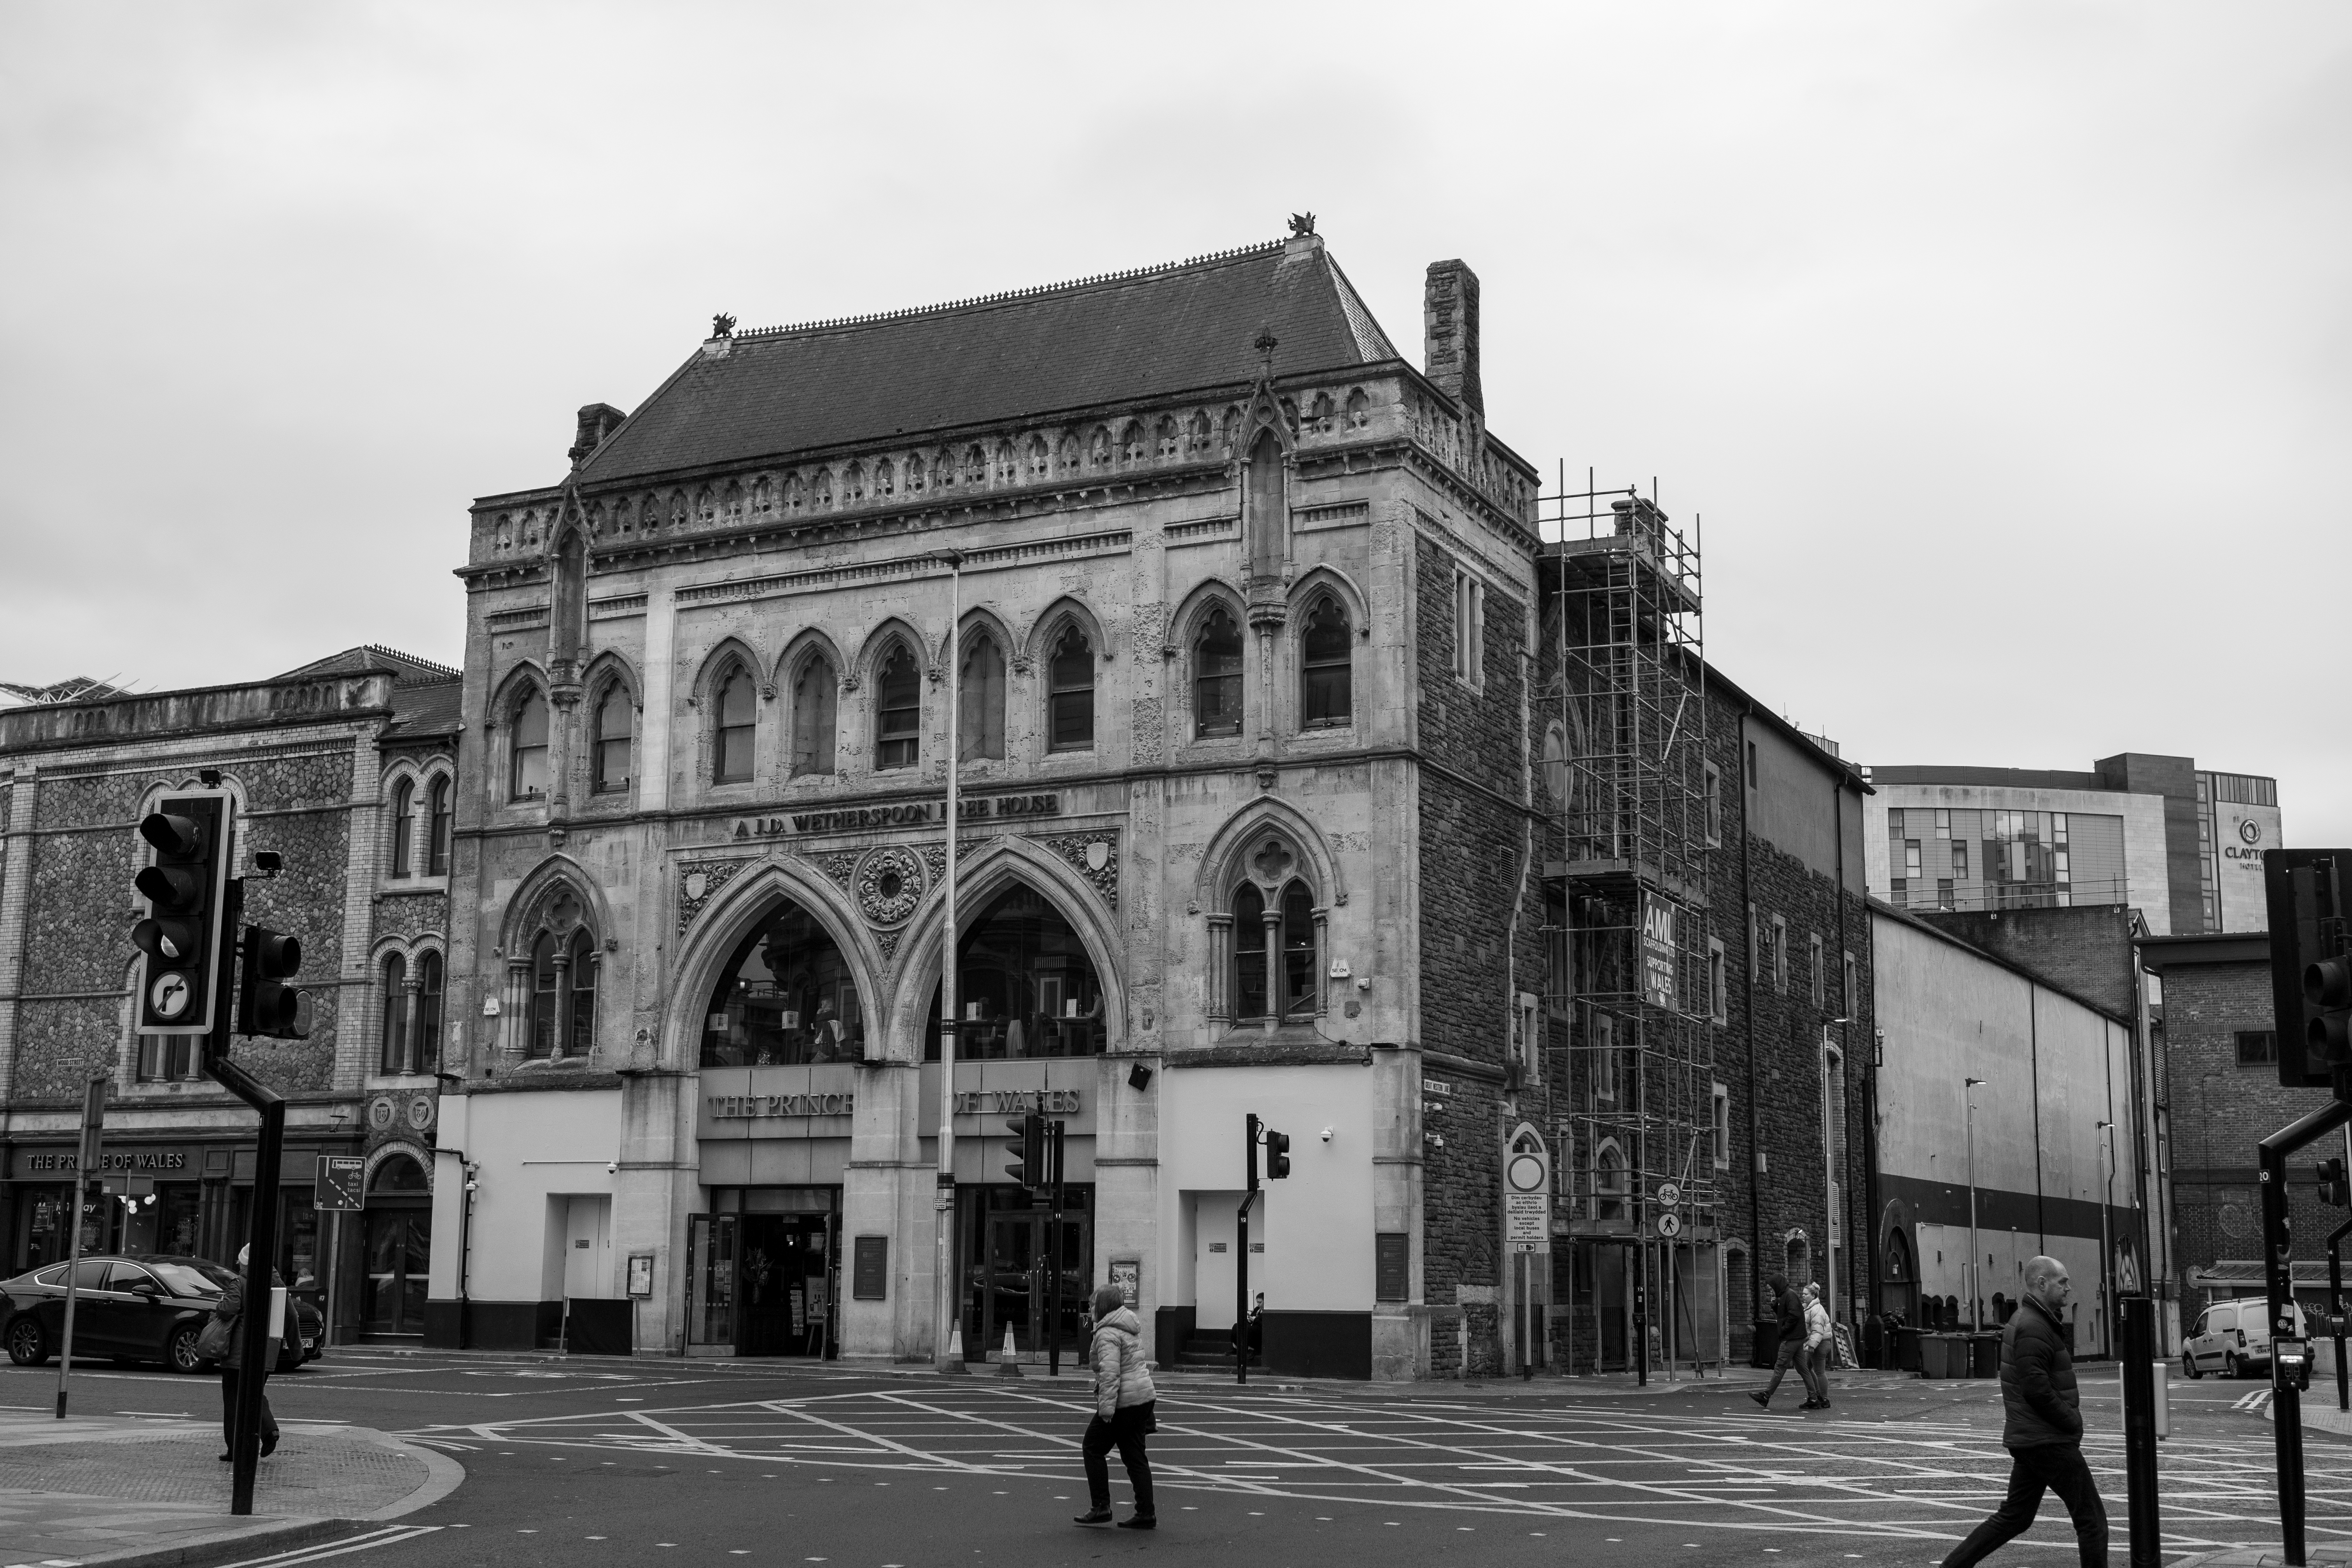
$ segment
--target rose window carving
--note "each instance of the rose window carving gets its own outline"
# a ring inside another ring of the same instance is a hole
[[[867,920],[877,926],[891,927],[903,923],[914,911],[926,888],[927,873],[922,858],[912,849],[902,846],[884,846],[868,852],[860,862],[855,877],[855,893],[861,910]]]

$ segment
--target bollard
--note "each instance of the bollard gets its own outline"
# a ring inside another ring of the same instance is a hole
[[[2126,1458],[2127,1512],[2130,1568],[2162,1568],[2158,1493],[2158,1479],[2156,1444],[2158,1436],[2157,1380],[2154,1361],[2154,1301],[2144,1295],[2122,1299],[2124,1414]]]

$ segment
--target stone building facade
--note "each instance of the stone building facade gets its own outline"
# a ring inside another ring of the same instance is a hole
[[[1234,1315],[1246,1115],[1289,1133],[1293,1171],[1258,1201],[1244,1257],[1266,1298],[1265,1359],[1291,1370],[1412,1377],[1495,1354],[1492,1321],[1463,1328],[1458,1306],[1493,1294],[1511,981],[1540,968],[1540,897],[1523,871],[1531,758],[1524,682],[1532,625],[1535,471],[1487,431],[1477,378],[1475,279],[1457,262],[1430,269],[1423,369],[1406,363],[1314,235],[1198,261],[925,311],[711,338],[635,413],[583,409],[569,477],[475,505],[457,832],[451,1046],[466,1077],[443,1101],[444,1139],[478,1170],[469,1196],[443,1189],[438,1226],[470,1226],[470,1252],[436,1251],[434,1337],[508,1345],[550,1338],[560,1317],[612,1324],[641,1352],[932,1355],[950,665],[960,695],[959,1028],[951,1224],[964,1352],[1037,1354],[1055,1258],[1069,1308],[1098,1279],[1130,1287],[1166,1360],[1222,1341]],[[1035,1106],[1066,1123],[1069,1199],[1061,1229],[1003,1174],[1006,1113]],[[1483,587],[1483,644],[1466,674],[1428,653],[1456,640],[1449,585],[1465,574]],[[1423,1079],[1452,1070],[1465,1084],[1443,1136],[1423,1122]]]
[[[215,770],[237,802],[247,919],[299,937],[315,1021],[307,1039],[236,1042],[236,1058],[289,1100],[279,1220],[280,1269],[297,1291],[324,1305],[331,1271],[338,1335],[419,1333],[427,1257],[439,996],[446,970],[447,805],[453,772],[457,672],[377,647],[359,647],[265,682],[25,705],[0,713],[0,1263],[11,1273],[66,1252],[83,1087],[94,1073],[110,1078],[104,1150],[108,1169],[154,1178],[152,1204],[94,1203],[83,1212],[85,1247],[234,1258],[252,1209],[254,1113],[204,1079],[195,1041],[133,1033],[130,927],[144,911],[132,880],[150,855],[135,828],[159,797]],[[371,1209],[337,1233],[312,1208],[315,1163],[327,1153],[366,1156]],[[250,874],[253,851],[278,851],[287,869],[274,879]]]

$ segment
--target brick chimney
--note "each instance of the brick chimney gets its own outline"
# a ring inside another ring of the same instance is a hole
[[[575,468],[602,445],[603,441],[626,418],[624,413],[609,405],[600,403],[583,406],[578,410],[575,440],[567,455]]]
[[[1460,258],[1432,262],[1427,270],[1424,295],[1425,374],[1458,403],[1483,416],[1484,410],[1479,365],[1479,284],[1476,275]]]

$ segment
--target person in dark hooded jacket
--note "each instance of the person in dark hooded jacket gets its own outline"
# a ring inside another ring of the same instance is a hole
[[[1141,1349],[1139,1321],[1117,1285],[1105,1285],[1096,1290],[1091,1306],[1096,1324],[1088,1350],[1095,1379],[1096,1413],[1085,1434],[1082,1453],[1090,1495],[1090,1511],[1076,1517],[1076,1522],[1091,1525],[1113,1522],[1108,1455],[1114,1446],[1118,1447],[1134,1493],[1135,1513],[1118,1527],[1148,1531],[1156,1528],[1152,1479],[1145,1447],[1145,1436],[1155,1429],[1156,1390]]]
[[[244,1372],[245,1330],[241,1321],[245,1309],[245,1279],[242,1271],[249,1255],[249,1247],[240,1250],[237,1261],[238,1272],[213,1310],[213,1316],[228,1324],[229,1348],[220,1360],[225,1449],[219,1457],[222,1461],[233,1460],[236,1437],[235,1427],[239,1390]],[[254,1372],[266,1384],[259,1404],[261,1432],[260,1454],[267,1458],[279,1444],[279,1429],[265,1394],[267,1376],[278,1360],[281,1341],[274,1337],[268,1340],[264,1364]],[[273,1287],[282,1286],[282,1280],[273,1269],[270,1277]],[[259,1310],[268,1311],[266,1300]]]
[[[2032,1525],[2044,1491],[2056,1491],[2067,1507],[2077,1534],[2082,1568],[2103,1568],[2107,1563],[2107,1525],[2102,1500],[2080,1448],[2084,1428],[2075,1378],[2062,1317],[2071,1282],[2063,1264],[2050,1257],[2035,1257],[2025,1265],[2025,1292],[2004,1331],[2000,1376],[2006,1416],[2002,1441],[2012,1456],[2012,1469],[2006,1496],[2000,1508],[1944,1560],[1943,1568],[1969,1568]]]

